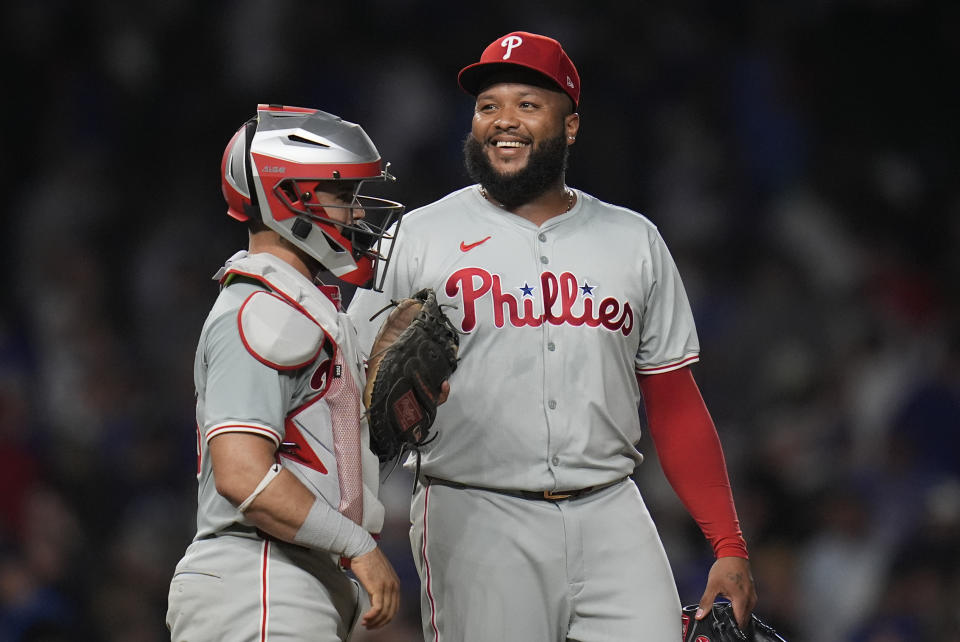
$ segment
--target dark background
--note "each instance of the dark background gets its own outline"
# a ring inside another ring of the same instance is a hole
[[[957,287],[960,270],[960,188],[957,77],[960,5],[899,0],[671,2],[669,8],[646,2],[457,3],[404,0],[338,3],[301,0],[128,3],[38,0],[5,7],[0,31],[4,73],[0,165],[5,277],[0,332],[0,640],[162,641],[167,583],[193,531],[195,501],[192,363],[198,331],[217,290],[210,276],[246,240],[243,228],[226,217],[218,173],[223,146],[260,101],[321,108],[362,124],[401,180],[388,193],[412,209],[467,183],[459,153],[473,107],[454,79],[495,38],[518,28],[558,37],[578,67],[583,82],[581,131],[571,156],[569,184],[643,213],[657,224],[678,261],[697,319],[703,359],[694,369],[721,435],[760,593],[758,612],[795,642],[957,641],[960,594],[960,340]],[[649,438],[637,479],[664,537],[684,603],[699,601],[711,551],[660,475]],[[390,519],[385,544],[404,582],[404,613],[377,640],[419,640],[417,584],[406,541],[409,476],[398,470],[384,486]]]

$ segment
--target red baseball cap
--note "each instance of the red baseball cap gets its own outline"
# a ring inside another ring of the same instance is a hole
[[[495,40],[484,51],[479,62],[467,66],[459,72],[458,81],[462,89],[475,96],[485,87],[484,83],[491,74],[512,67],[524,67],[535,71],[546,77],[573,100],[574,107],[578,106],[580,93],[580,77],[574,65],[558,41],[545,36],[522,31],[515,31]]]

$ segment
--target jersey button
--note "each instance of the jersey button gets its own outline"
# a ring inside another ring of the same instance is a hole
[[[556,466],[557,465],[559,465],[560,461],[559,457],[557,456],[553,456],[551,460],[552,464]]]
[[[554,400],[550,400],[548,403],[549,408],[551,409],[555,409],[557,405],[557,402]]]
[[[545,256],[541,256],[540,258],[540,262],[543,264],[547,264],[549,261],[549,259]]]
[[[548,239],[547,238],[546,234],[542,233],[541,232],[538,236],[538,239],[542,242],[546,241]]]
[[[549,342],[547,345],[547,349],[552,352],[556,350],[556,347],[554,343],[553,342]]]

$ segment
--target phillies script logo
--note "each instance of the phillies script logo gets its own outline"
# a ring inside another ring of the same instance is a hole
[[[543,324],[601,327],[613,331],[620,331],[625,336],[629,335],[634,325],[634,314],[628,302],[608,297],[597,302],[592,295],[592,287],[585,284],[581,286],[574,275],[568,272],[558,275],[548,272],[541,273],[539,292],[543,313],[537,314],[534,309],[534,287],[524,285],[522,302],[513,294],[502,290],[500,276],[477,267],[459,269],[448,278],[445,287],[446,294],[453,299],[460,294],[464,316],[461,329],[467,333],[477,326],[477,305],[491,305],[495,326],[501,329],[507,322],[516,327],[528,326],[537,328]]]

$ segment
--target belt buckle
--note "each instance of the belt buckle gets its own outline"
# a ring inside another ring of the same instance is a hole
[[[549,490],[545,490],[543,493],[543,498],[547,500],[561,500],[570,498],[572,495],[572,493],[555,493]]]

